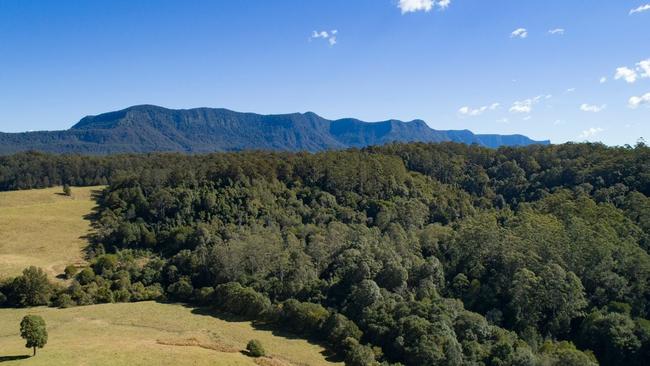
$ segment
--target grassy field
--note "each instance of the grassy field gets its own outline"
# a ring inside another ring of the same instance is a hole
[[[218,366],[243,365],[277,366],[298,365],[332,365],[322,353],[324,349],[307,341],[275,334],[270,331],[255,328],[250,322],[234,321],[223,315],[216,316],[181,305],[142,302],[98,305],[61,309],[52,308],[0,309],[0,364],[5,365],[97,365],[214,365]],[[48,189],[12,192],[0,192],[0,278],[18,275],[24,268],[33,265],[44,268],[53,280],[69,264],[83,264],[83,248],[87,244],[84,238],[90,231],[90,222],[84,218],[93,209],[92,192],[102,188],[72,188],[72,198],[61,195],[62,187]],[[26,313],[42,315],[48,324],[49,342],[35,357],[29,359],[30,350],[24,347],[24,341],[19,336],[19,322]],[[261,340],[270,357],[258,359],[252,359],[241,353],[248,341],[253,338]]]
[[[62,273],[67,264],[83,264],[82,248],[87,244],[83,237],[90,231],[90,222],[83,217],[91,212],[95,204],[91,198],[92,192],[102,188],[98,187],[82,188],[72,187],[72,197],[62,195],[62,187],[24,191],[0,192],[0,278],[19,275],[25,267],[33,265],[43,268],[53,280],[57,275]]]
[[[50,365],[170,365],[260,365],[264,366],[301,365],[333,365],[325,360],[322,347],[303,340],[274,335],[271,331],[255,329],[250,322],[230,321],[222,317],[211,316],[181,305],[142,302],[86,306],[64,309],[43,308],[21,309],[0,309],[0,362],[5,361],[3,365],[23,365],[27,366]],[[24,347],[24,342],[19,336],[19,324],[22,317],[27,313],[42,315],[48,325],[49,341],[45,348],[38,350],[36,357],[19,359],[21,355],[30,355],[31,350]],[[254,338],[260,340],[271,357],[260,359],[253,359],[240,352],[249,340]]]

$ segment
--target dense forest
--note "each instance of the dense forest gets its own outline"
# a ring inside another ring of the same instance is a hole
[[[73,283],[65,288],[51,284],[39,268],[27,268],[22,276],[0,283],[0,306],[66,306],[151,299],[177,301],[211,307],[328,343],[350,365],[646,365],[650,357],[650,151],[642,142],[633,147],[608,147],[598,144],[573,144],[494,149],[450,143],[436,144],[410,143],[312,154],[251,152],[199,155],[163,154],[90,157],[28,153],[0,157],[0,191],[62,185],[108,185],[99,197],[94,220],[96,232],[88,249],[89,268],[66,270]]]

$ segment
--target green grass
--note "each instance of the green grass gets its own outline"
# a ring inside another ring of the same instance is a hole
[[[16,309],[0,309],[0,364],[35,366],[44,365],[197,365],[235,366],[244,365],[278,366],[297,365],[332,365],[323,354],[324,348],[306,341],[256,328],[249,322],[228,320],[226,316],[211,314],[182,305],[142,302],[86,306],[66,309],[46,308]],[[84,218],[95,206],[91,194],[102,187],[72,188],[72,197],[63,196],[61,187],[46,189],[10,192],[0,192],[0,279],[20,274],[24,268],[34,265],[45,269],[51,279],[62,273],[67,264],[84,265],[83,248],[88,244],[84,238],[91,231],[90,222]],[[25,314],[37,314],[42,316],[48,325],[49,343],[33,357],[26,357],[31,354],[18,334],[20,321]],[[269,357],[257,359],[249,358],[242,352],[250,339],[260,339]]]
[[[0,309],[0,360],[30,354],[31,350],[24,347],[24,342],[19,335],[19,324],[22,317],[27,314],[41,315],[47,323],[49,335],[48,344],[37,352],[36,357],[8,361],[3,365],[98,365],[256,365],[255,360],[242,353],[250,339],[259,339],[270,357],[256,361],[262,365],[333,365],[325,360],[322,347],[301,339],[294,339],[273,334],[270,330],[256,329],[250,322],[229,320],[209,315],[182,305],[141,302],[85,306],[66,309],[43,308],[21,309]]]
[[[62,195],[62,187],[51,188],[25,191],[0,192],[0,279],[19,275],[25,267],[33,265],[43,268],[51,279],[62,273],[66,265],[71,264],[84,265],[82,250],[87,243],[83,237],[90,232],[90,222],[83,217],[90,213],[95,204],[91,197],[92,193],[102,187],[72,188],[72,197]]]

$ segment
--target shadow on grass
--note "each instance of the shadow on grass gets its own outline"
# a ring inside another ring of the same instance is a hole
[[[234,315],[210,308],[202,307],[195,307],[188,304],[182,304],[191,309],[192,314],[214,317],[229,322],[251,322],[253,326],[256,330],[270,331],[274,336],[292,340],[306,340],[308,343],[322,347],[323,351],[320,352],[328,362],[343,362],[343,359],[332,350],[328,348],[325,343],[311,337],[301,336],[281,328],[276,324],[268,322],[252,320],[241,316]],[[248,355],[248,351],[239,351],[244,354]]]
[[[2,362],[6,362],[25,359],[32,357],[28,355],[17,355],[15,356],[0,356],[0,363]]]
[[[100,201],[104,193],[104,189],[91,190],[91,198],[96,204],[91,210],[91,212],[83,216],[83,219],[90,222],[92,230],[79,238],[87,242],[87,244],[84,250],[86,255],[86,260],[94,254],[93,252],[97,245],[101,244],[101,238],[97,232],[101,227],[99,220],[102,208],[100,207],[101,203]]]

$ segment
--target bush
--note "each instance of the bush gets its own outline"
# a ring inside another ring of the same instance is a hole
[[[78,270],[76,266],[72,265],[68,265],[67,267],[66,265],[64,272],[67,279],[71,279],[72,278],[77,274]]]
[[[344,342],[345,354],[345,364],[351,366],[374,366],[378,364],[375,359],[375,355],[371,348],[367,346],[361,344],[355,339],[351,338],[347,338]]]
[[[270,300],[265,296],[255,291],[254,289],[242,286],[238,283],[231,282],[217,286],[214,292],[214,305],[221,310],[234,314],[243,316],[249,319],[260,319],[264,317],[271,307]]]
[[[190,278],[185,276],[178,281],[170,285],[167,290],[168,292],[174,299],[184,301],[190,300],[191,297],[194,291]]]
[[[347,338],[359,340],[362,338],[362,333],[355,323],[343,315],[336,313],[332,313],[326,321],[322,328],[324,333],[326,334],[327,339],[332,346],[336,348],[340,347]]]
[[[67,308],[75,306],[76,304],[72,297],[68,294],[63,293],[58,296],[55,302],[55,306],[56,306],[60,308]]]
[[[63,187],[63,194],[66,196],[70,196],[72,195],[71,191],[71,187],[67,184],[66,183]]]
[[[249,353],[250,356],[255,357],[261,357],[265,356],[266,353],[260,341],[254,339],[249,341],[246,347],[246,349]]]
[[[327,309],[318,304],[304,302],[300,302],[294,299],[289,299],[283,303],[279,314],[281,323],[286,327],[299,334],[318,334],[320,331],[322,326],[330,315]]]
[[[92,268],[85,268],[77,274],[77,278],[78,282],[82,285],[86,285],[92,282],[95,278],[95,273]]]

